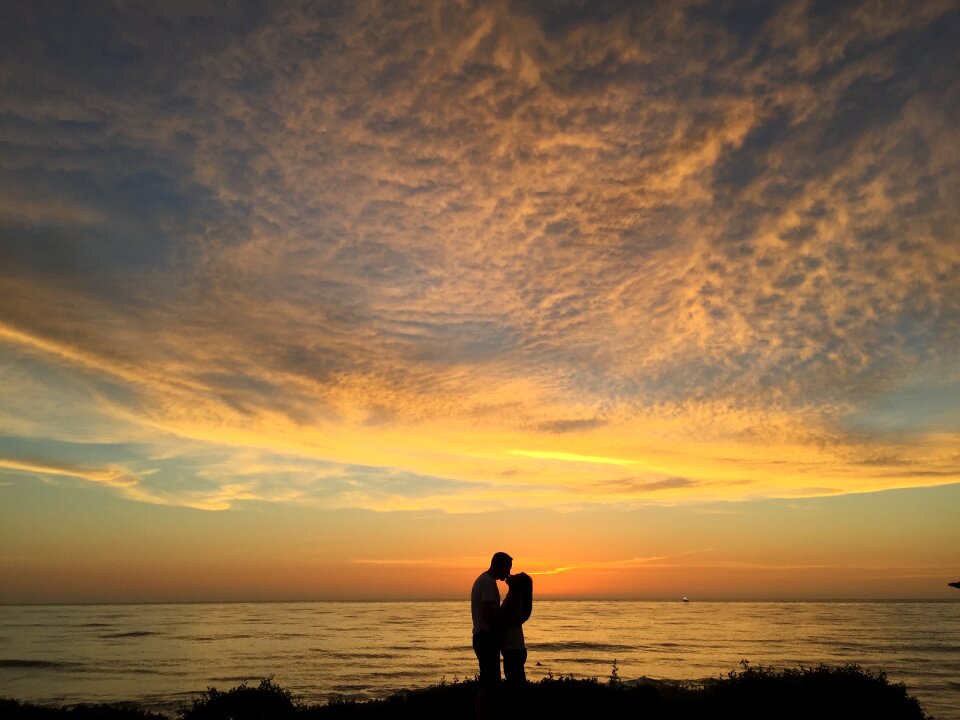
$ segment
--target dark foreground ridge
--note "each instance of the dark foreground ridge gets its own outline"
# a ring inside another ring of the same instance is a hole
[[[694,683],[666,682],[621,682],[615,670],[608,682],[560,677],[540,680],[515,690],[502,690],[497,718],[601,720],[607,718],[636,718],[645,720],[742,719],[810,720],[929,720],[915,699],[908,695],[903,685],[890,683],[884,674],[871,674],[856,666],[833,668],[823,666],[782,671],[747,668],[720,678]],[[298,720],[415,718],[455,720],[472,718],[477,685],[475,680],[446,683],[424,689],[401,692],[382,700],[363,702],[335,699],[324,705],[306,705],[268,678],[255,687],[243,685],[224,692],[211,688],[176,715],[181,720]],[[163,720],[167,717],[128,706],[79,706],[71,708],[50,708],[0,699],[0,717],[11,720]]]

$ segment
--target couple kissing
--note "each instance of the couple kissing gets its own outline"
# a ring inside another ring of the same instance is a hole
[[[500,655],[503,654],[503,672],[508,684],[522,683],[526,680],[524,667],[527,656],[522,626],[532,613],[532,579],[525,573],[511,574],[513,559],[506,552],[497,552],[492,557],[489,568],[476,579],[471,592],[471,607],[473,626],[473,646],[479,665],[479,677],[481,688],[500,684]],[[509,589],[506,597],[501,605],[497,580],[505,580]]]

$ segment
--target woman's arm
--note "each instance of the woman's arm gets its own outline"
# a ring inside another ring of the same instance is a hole
[[[509,591],[500,609],[500,615],[501,623],[505,626],[517,626],[521,624],[520,618],[522,610],[522,605],[520,596]]]

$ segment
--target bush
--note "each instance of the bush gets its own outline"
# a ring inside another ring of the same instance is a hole
[[[62,707],[58,708],[35,705],[7,699],[0,699],[0,716],[6,720],[168,720],[166,716],[145,711],[137,707],[123,704],[113,705],[79,705],[69,708]]]
[[[261,681],[257,687],[249,687],[244,683],[227,691],[223,692],[211,687],[198,698],[193,700],[191,706],[181,709],[179,715],[182,720],[282,720],[295,717],[302,707],[298,699],[294,698],[291,693],[274,683],[271,677]]]
[[[835,667],[798,668],[779,671],[765,668],[749,668],[745,662],[743,671],[729,673],[726,678],[706,681],[692,704],[702,711],[708,708],[712,716],[738,718],[745,720],[775,717],[784,720],[815,718],[823,720],[851,720],[855,718],[869,718],[873,720],[923,720],[925,715],[916,700],[908,695],[903,684],[890,684],[884,673],[871,674],[854,665]]]

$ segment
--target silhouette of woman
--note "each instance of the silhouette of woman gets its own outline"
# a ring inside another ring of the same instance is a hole
[[[525,572],[507,576],[508,593],[501,607],[501,621],[504,629],[502,648],[504,676],[507,683],[518,684],[526,681],[524,666],[527,656],[522,626],[530,616],[532,611],[532,579]]]

